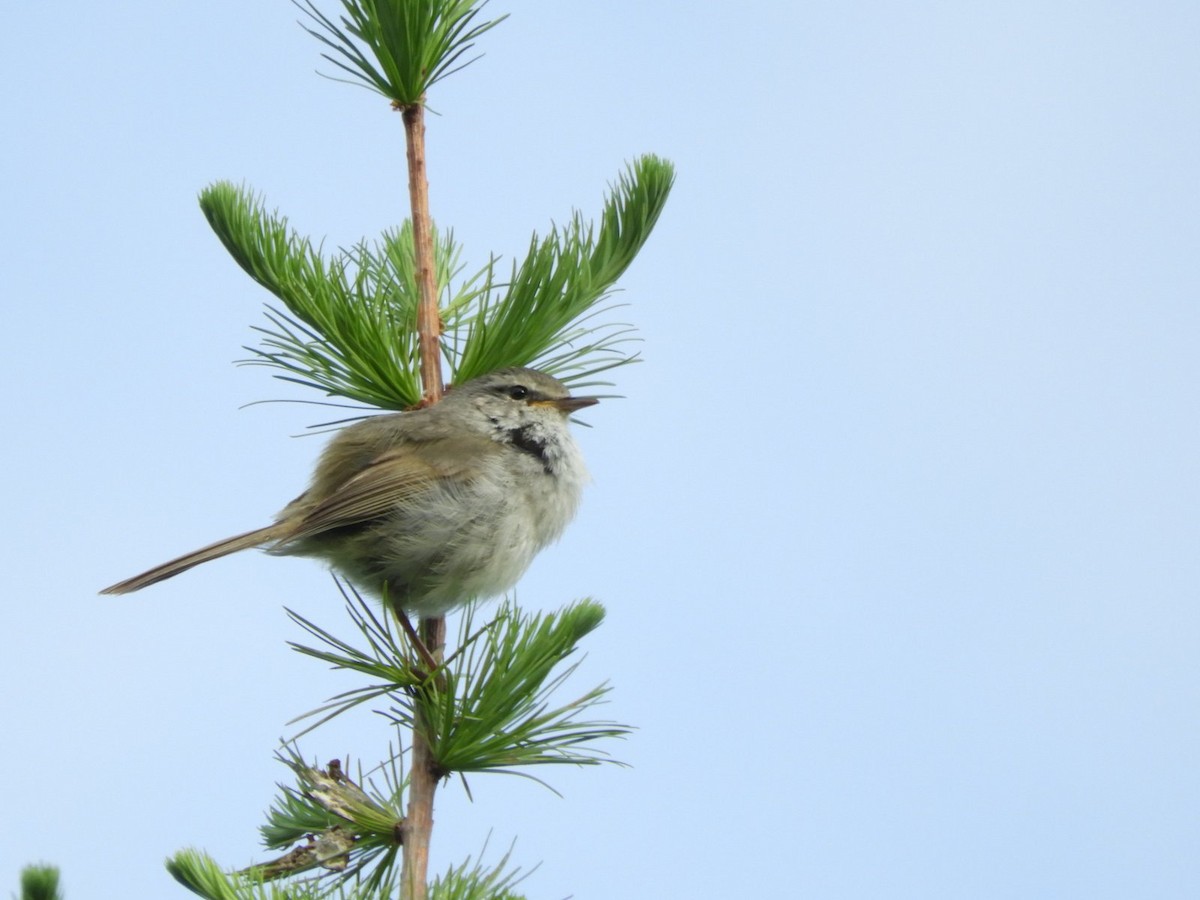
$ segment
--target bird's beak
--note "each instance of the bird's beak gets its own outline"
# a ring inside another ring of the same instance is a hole
[[[580,396],[555,399],[535,400],[530,405],[550,407],[556,409],[565,414],[569,414],[586,407],[594,405],[599,402],[599,398],[590,396]]]

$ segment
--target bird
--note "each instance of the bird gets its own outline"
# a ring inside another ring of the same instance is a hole
[[[385,600],[396,609],[424,616],[442,615],[468,601],[502,595],[518,581],[538,552],[558,538],[575,515],[589,473],[567,425],[571,414],[600,401],[595,396],[573,396],[562,382],[540,370],[509,366],[452,387],[439,402],[418,410],[374,416],[343,428],[322,450],[308,488],[278,514],[272,524],[218,541],[103,589],[101,594],[126,594],[169,579],[198,565],[255,546],[273,554],[321,558],[363,592]]]

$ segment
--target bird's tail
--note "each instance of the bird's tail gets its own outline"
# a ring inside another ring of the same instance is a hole
[[[278,540],[283,530],[278,523],[219,541],[155,567],[145,572],[110,586],[102,590],[100,594],[126,594],[170,578],[195,566],[232,553]]]

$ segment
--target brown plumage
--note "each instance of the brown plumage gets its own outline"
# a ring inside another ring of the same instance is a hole
[[[280,513],[273,524],[211,544],[104,589],[104,595],[133,592],[225,555],[258,546],[275,554],[320,556],[365,591],[386,596],[402,608],[424,613],[444,611],[471,598],[499,594],[514,584],[538,550],[557,537],[574,513],[587,471],[565,424],[570,412],[596,402],[594,397],[571,397],[562,383],[536,370],[514,368],[492,373],[455,388],[440,403],[414,412],[377,416],[345,428],[328,444],[316,467],[311,486]]]

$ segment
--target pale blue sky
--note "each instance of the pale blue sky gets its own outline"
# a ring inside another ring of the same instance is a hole
[[[434,867],[516,840],[515,861],[539,868],[523,887],[537,898],[1192,898],[1200,895],[1200,416],[1200,6],[1194,3],[546,2],[493,1],[487,11],[514,15],[481,42],[486,57],[435,92],[429,130],[433,208],[475,261],[516,251],[575,206],[591,216],[626,159],[650,151],[675,161],[679,182],[656,234],[621,285],[647,361],[618,374],[623,399],[590,410],[581,439],[595,478],[578,521],[521,583],[521,602],[544,609],[590,594],[609,608],[576,686],[612,679],[611,716],[641,729],[615,751],[634,768],[550,772],[564,799],[519,779],[472,778],[473,806],[454,783],[440,795]],[[239,406],[292,393],[258,369],[234,368],[266,297],[228,258],[197,210],[195,194],[214,179],[246,181],[304,232],[343,245],[399,222],[406,206],[400,121],[370,94],[317,78],[318,50],[289,2],[21,4],[7,18],[0,280],[8,336],[2,363],[8,398],[1,717],[8,774],[0,892],[15,890],[19,866],[42,858],[62,865],[69,899],[181,896],[160,863],[190,844],[235,867],[260,858],[256,829],[284,771],[271,757],[288,719],[355,682],[292,654],[283,604],[334,627],[341,602],[318,564],[245,553],[132,597],[96,597],[97,588],[199,544],[264,523],[303,486],[321,439],[291,439],[321,413],[296,405]],[[388,734],[365,716],[309,737],[303,750],[319,758],[377,755]]]

